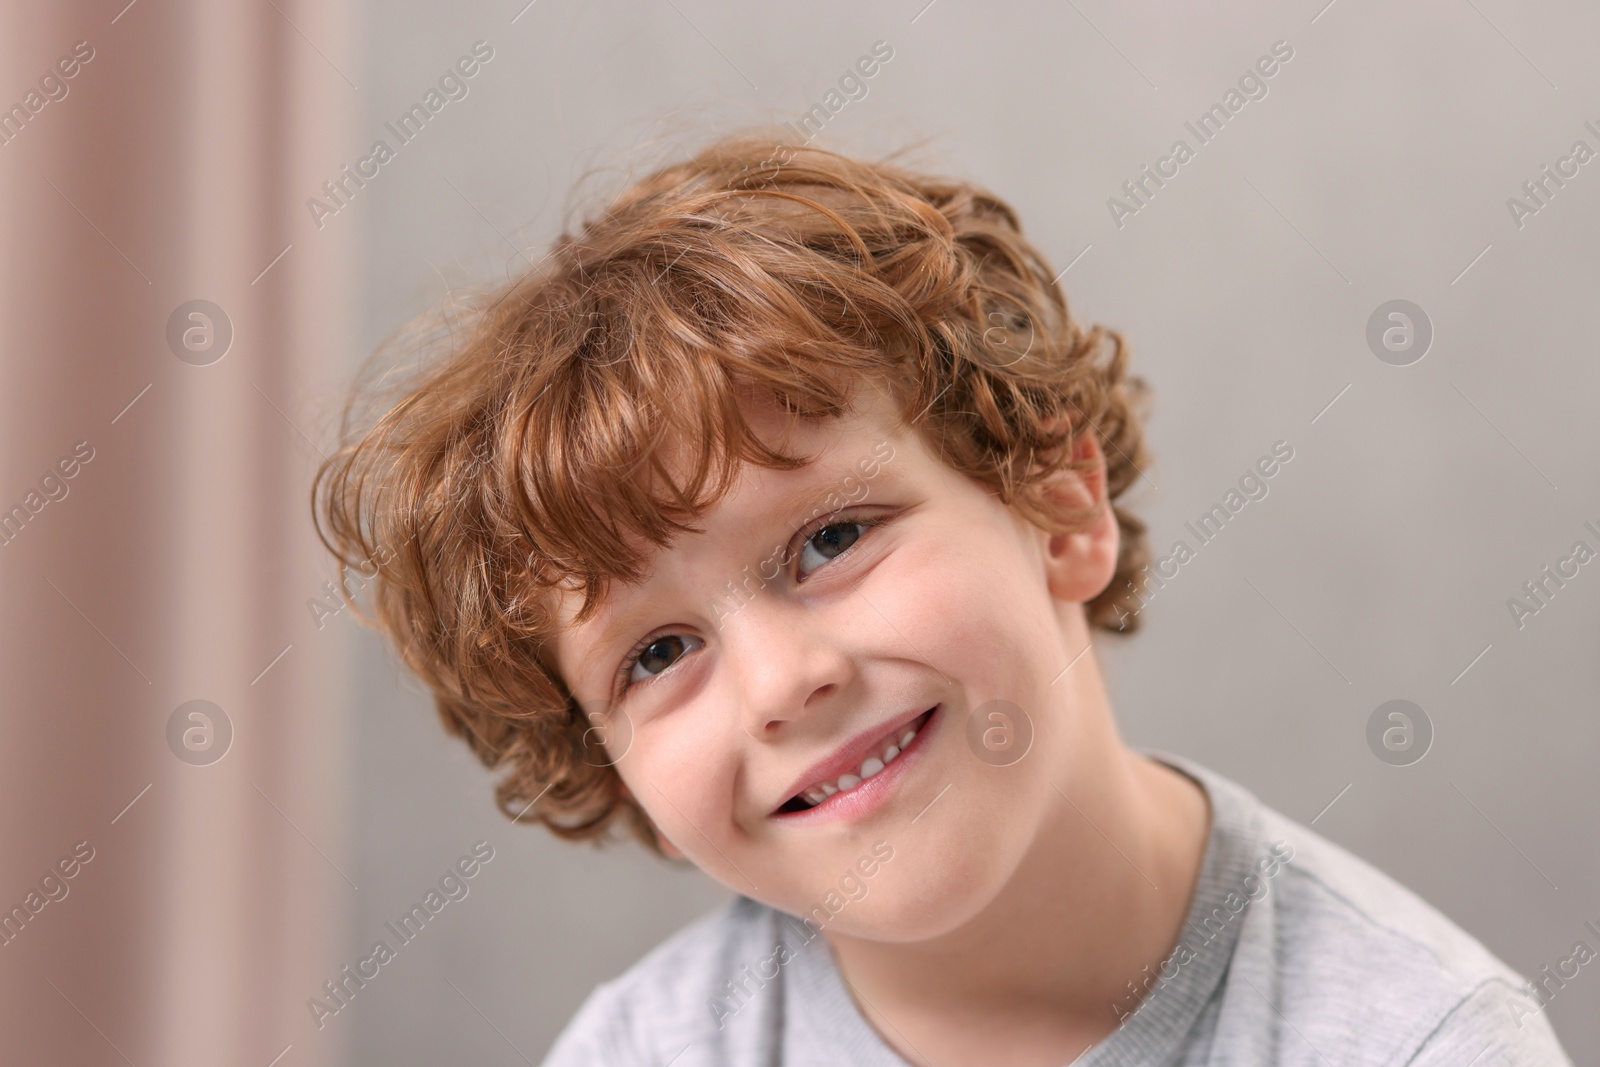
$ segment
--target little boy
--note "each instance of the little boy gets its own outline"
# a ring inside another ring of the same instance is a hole
[[[446,357],[396,385],[374,427],[351,438],[318,476],[319,530],[346,565],[381,556],[372,617],[434,693],[444,722],[503,777],[499,806],[575,840],[622,828],[741,894],[590,994],[544,1062],[567,1065],[1357,1065],[1553,1065],[1569,1063],[1522,978],[1409,891],[1208,769],[1176,756],[1136,752],[1119,739],[1090,632],[1132,632],[1139,622],[1133,580],[1148,559],[1143,524],[1115,503],[1145,466],[1136,379],[1118,333],[1079,325],[1008,204],[978,187],[749,134],[727,138],[634,184],[526,276],[488,296]]]

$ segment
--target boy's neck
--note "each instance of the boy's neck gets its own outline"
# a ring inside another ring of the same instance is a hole
[[[924,1062],[918,1048],[937,1049],[941,1067],[970,1063],[1066,1063],[1117,1028],[1120,1015],[1138,1006],[1127,985],[1158,969],[1177,941],[1199,876],[1209,832],[1210,809],[1203,789],[1188,776],[1130,750],[1117,735],[1102,688],[1100,698],[1074,716],[1069,763],[1048,796],[1054,800],[1027,853],[1002,892],[969,921],[940,936],[918,942],[877,942],[826,932],[837,963],[862,1012],[891,1045],[912,1063]]]

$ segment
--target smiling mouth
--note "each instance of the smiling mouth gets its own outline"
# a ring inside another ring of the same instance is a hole
[[[891,763],[911,744],[937,708],[930,708],[912,721],[895,736],[887,738],[852,771],[845,773],[834,779],[813,783],[791,798],[778,808],[775,814],[801,812],[817,806],[838,793],[848,793],[882,771]]]

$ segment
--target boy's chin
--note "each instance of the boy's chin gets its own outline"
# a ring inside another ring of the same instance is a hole
[[[854,904],[825,928],[827,933],[859,940],[903,944],[933,940],[957,930],[982,911],[995,894],[973,885],[964,892],[947,892],[940,894],[921,894],[893,900],[887,892],[876,899],[867,899]]]
[[[1000,896],[1005,878],[991,866],[986,870],[943,867],[926,869],[907,861],[897,870],[891,863],[874,879],[869,892],[859,900],[850,901],[826,926],[826,932],[855,939],[891,943],[906,943],[931,940],[953,932],[978,916]]]

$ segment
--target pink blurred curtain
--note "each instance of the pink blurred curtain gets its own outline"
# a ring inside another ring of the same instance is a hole
[[[342,1062],[339,1032],[315,1030],[305,1004],[342,959],[342,917],[359,906],[343,823],[340,635],[317,630],[306,604],[330,575],[308,522],[309,476],[332,438],[327,390],[345,374],[353,347],[352,218],[315,228],[304,204],[360,145],[356,16],[339,2],[240,0],[11,3],[0,36],[0,338],[0,593],[0,911],[0,1062],[291,1067]],[[200,763],[222,726],[189,719],[200,757],[168,737],[173,711],[191,700],[208,700],[226,714],[233,736],[222,759]],[[232,328],[231,345],[214,362],[221,322],[182,317],[192,348],[168,343],[172,312],[194,299],[220,306]]]

